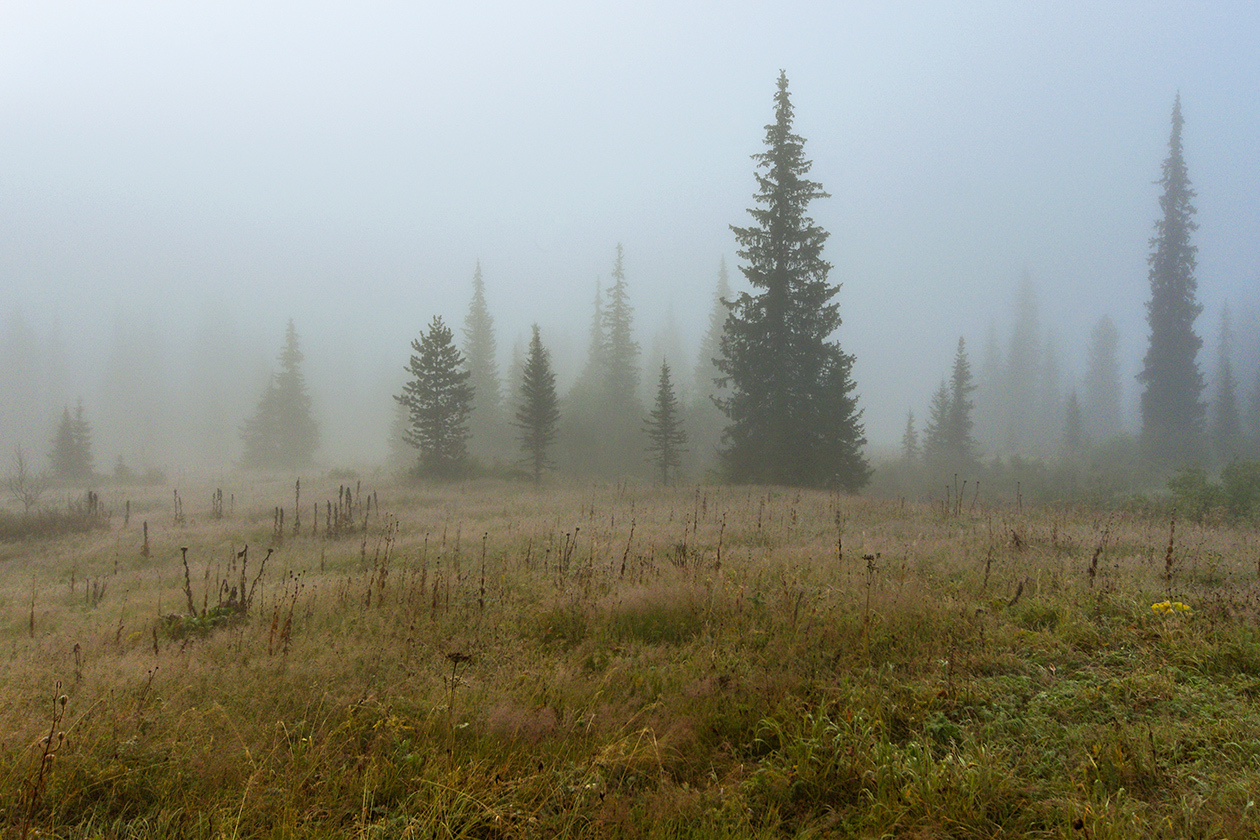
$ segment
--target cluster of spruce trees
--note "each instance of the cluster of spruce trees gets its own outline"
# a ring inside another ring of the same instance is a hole
[[[807,215],[810,202],[828,195],[807,177],[811,164],[804,156],[804,139],[792,132],[793,114],[786,76],[781,73],[775,98],[775,121],[767,127],[766,150],[756,156],[758,188],[750,226],[732,228],[740,246],[741,269],[752,290],[732,297],[724,266],[720,268],[715,306],[697,363],[695,396],[685,408],[675,392],[669,360],[662,359],[650,411],[640,398],[641,347],[635,339],[623,248],[617,247],[609,285],[597,291],[586,365],[564,400],[557,395],[548,355],[535,325],[527,356],[514,365],[505,401],[495,363],[495,341],[479,266],[474,275],[472,304],[465,322],[463,353],[456,347],[452,331],[438,317],[412,346],[408,380],[398,401],[401,439],[419,450],[418,471],[447,478],[467,473],[470,439],[481,453],[507,454],[513,428],[521,456],[537,481],[544,468],[558,463],[568,471],[607,478],[634,474],[650,461],[664,483],[682,467],[689,435],[701,455],[716,451],[720,476],[732,482],[826,486],[857,490],[868,482],[871,471],[862,452],[865,441],[852,375],[853,358],[832,338],[840,324],[836,286],[827,282],[831,266],[821,255],[828,234]]]
[[[1093,328],[1088,345],[1086,372],[1080,388],[1062,392],[1055,340],[1041,331],[1032,283],[1026,274],[1020,289],[1014,327],[1004,349],[991,329],[978,380],[973,377],[963,338],[959,339],[952,369],[931,398],[922,435],[911,410],[902,439],[902,460],[921,461],[941,472],[975,469],[983,454],[1078,459],[1096,448],[1114,443],[1122,432],[1121,396],[1123,388],[1118,357],[1119,337],[1114,323],[1105,315]],[[1159,182],[1163,190],[1148,262],[1151,295],[1146,307],[1150,338],[1140,374],[1142,427],[1137,449],[1146,464],[1157,469],[1209,464],[1224,465],[1238,459],[1260,459],[1260,370],[1244,410],[1233,371],[1234,341],[1227,304],[1222,312],[1214,386],[1210,398],[1196,358],[1203,344],[1193,325],[1203,308],[1197,299],[1197,248],[1191,243],[1195,211],[1182,140],[1183,121],[1179,96],[1174,103],[1168,153]]]

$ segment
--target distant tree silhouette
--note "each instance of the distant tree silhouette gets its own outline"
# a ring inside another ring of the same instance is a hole
[[[978,461],[977,444],[973,434],[974,423],[972,418],[973,404],[971,394],[976,390],[966,353],[964,340],[960,337],[949,380],[942,382],[932,398],[923,448],[924,459],[933,466],[954,469],[974,467]]]
[[[286,326],[285,344],[278,357],[279,371],[272,374],[252,416],[246,420],[241,429],[243,447],[242,464],[248,467],[263,469],[298,469],[310,466],[319,442],[319,429],[312,413],[312,403],[301,368],[303,357],[294,323],[291,318]]]
[[[1227,304],[1222,311],[1218,348],[1218,356],[1215,380],[1215,390],[1211,413],[1210,437],[1214,458],[1218,464],[1224,464],[1242,455],[1244,449],[1237,393],[1237,381],[1233,373],[1231,358],[1234,338],[1230,323],[1229,309]]]
[[[463,328],[463,350],[474,394],[470,426],[470,445],[474,452],[483,457],[492,457],[502,454],[504,439],[504,426],[502,390],[497,359],[497,345],[494,326],[485,298],[485,286],[479,261],[473,275],[473,294]]]
[[[404,384],[402,394],[394,398],[408,409],[409,426],[404,435],[406,442],[419,450],[418,474],[439,478],[456,478],[466,473],[468,459],[467,446],[469,435],[468,426],[474,395],[465,361],[454,343],[452,332],[439,317],[434,317],[426,334],[411,343],[414,352],[406,369],[412,378]]]
[[[1081,455],[1086,449],[1086,443],[1082,413],[1077,393],[1074,388],[1069,394],[1066,404],[1062,444],[1063,454],[1069,458],[1075,458]]]
[[[1084,381],[1084,398],[1081,406],[1083,427],[1086,437],[1096,442],[1105,442],[1120,433],[1122,428],[1121,416],[1122,390],[1118,353],[1119,341],[1118,331],[1110,318],[1104,315],[1092,329],[1087,349],[1086,371]]]
[[[660,480],[663,485],[668,485],[671,470],[676,477],[682,462],[682,456],[687,438],[682,422],[681,406],[676,397],[670,375],[670,369],[667,362],[662,362],[653,409],[644,425],[648,440],[649,461],[660,471]]]
[[[706,470],[716,465],[716,458],[726,418],[715,400],[724,396],[726,390],[716,384],[721,375],[715,361],[721,354],[721,343],[730,310],[726,302],[732,297],[725,257],[721,257],[719,264],[716,284],[707,327],[700,344],[694,369],[692,395],[686,410],[687,425],[692,442],[691,450],[693,466]]]
[[[741,293],[731,303],[718,368],[730,392],[719,401],[728,419],[721,460],[727,478],[733,482],[835,487],[854,492],[868,483],[871,471],[862,452],[865,439],[851,372],[854,359],[830,338],[841,324],[838,304],[833,300],[839,288],[827,282],[831,266],[821,255],[828,234],[807,215],[809,203],[828,196],[821,185],[806,178],[812,164],[804,157],[804,140],[793,132],[793,113],[786,74],[779,74],[773,123],[766,128],[765,151],[756,155],[758,189],[750,227],[731,227],[740,246],[741,270],[757,294]]]
[[[528,352],[523,365],[519,389],[519,402],[515,415],[515,425],[519,432],[520,448],[533,475],[536,484],[540,483],[543,470],[552,466],[547,452],[555,440],[560,417],[559,405],[549,353],[542,344],[538,325],[534,323]]]
[[[1196,359],[1203,342],[1194,330],[1194,322],[1203,308],[1197,300],[1196,247],[1191,242],[1191,233],[1198,227],[1194,220],[1193,192],[1183,155],[1181,102],[1178,94],[1174,103],[1168,157],[1164,160],[1161,180],[1160,217],[1156,222],[1149,260],[1150,299],[1147,305],[1147,318],[1150,329],[1149,343],[1139,381],[1145,386],[1141,396],[1142,436],[1143,450],[1149,460],[1166,464],[1193,463],[1202,457],[1205,408],[1201,398],[1205,384]]]
[[[92,431],[84,410],[83,403],[79,399],[73,415],[68,407],[64,407],[62,418],[53,439],[49,455],[52,477],[62,481],[90,481],[95,475],[92,447]]]
[[[913,410],[907,412],[907,419],[901,442],[902,459],[906,461],[914,461],[919,458],[920,452],[919,436],[916,428]]]

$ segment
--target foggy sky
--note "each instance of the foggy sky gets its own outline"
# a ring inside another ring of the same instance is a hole
[[[617,242],[622,242],[640,342],[646,350],[670,312],[691,354],[706,324],[720,256],[741,289],[730,224],[745,225],[777,73],[786,70],[813,174],[833,196],[811,208],[825,229],[844,322],[838,339],[857,359],[854,373],[871,441],[895,442],[909,407],[921,414],[961,335],[978,349],[990,325],[1007,328],[1022,271],[1037,283],[1043,324],[1053,327],[1068,387],[1079,379],[1088,329],[1104,314],[1116,321],[1125,358],[1127,403],[1136,404],[1135,371],[1145,344],[1146,266],[1174,95],[1183,97],[1186,160],[1197,196],[1202,367],[1211,374],[1220,304],[1228,298],[1241,333],[1260,281],[1260,12],[1255,2],[1058,4],[932,3],[412,3],[82,3],[17,0],[0,6],[0,314],[14,312],[67,341],[70,387],[97,388],[117,324],[154,325],[174,359],[220,324],[237,336],[234,374],[261,382],[292,316],[303,338],[317,404],[332,412],[337,383],[386,394],[406,361],[407,346],[435,314],[462,325],[475,261],[481,260],[504,372],[512,344],[536,319],[558,358],[584,349],[594,285],[608,279]]]

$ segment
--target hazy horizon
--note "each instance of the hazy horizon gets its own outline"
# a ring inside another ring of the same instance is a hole
[[[646,353],[668,316],[678,325],[686,356],[672,364],[689,379],[723,257],[736,290],[743,288],[729,224],[745,225],[777,73],[785,69],[812,173],[832,195],[811,208],[825,230],[844,323],[837,338],[857,358],[854,373],[871,445],[895,445],[909,408],[921,417],[962,335],[977,369],[988,330],[1009,334],[1020,280],[1026,271],[1038,290],[1041,325],[1055,337],[1064,391],[1080,381],[1088,332],[1104,314],[1118,325],[1130,423],[1146,336],[1147,263],[1174,96],[1182,97],[1186,159],[1197,196],[1200,366],[1211,381],[1221,305],[1231,305],[1242,389],[1251,389],[1256,371],[1260,232],[1260,11],[1252,4],[1113,3],[1041,10],[1000,4],[891,4],[858,9],[823,3],[642,5],[612,10],[581,5],[223,4],[202,11],[134,1],[85,10],[69,3],[17,2],[0,11],[0,102],[0,336],[18,313],[44,346],[64,347],[61,381],[46,378],[46,437],[0,429],[0,445],[44,453],[62,404],[82,397],[98,434],[97,469],[108,473],[118,453],[148,451],[155,467],[175,469],[199,452],[240,451],[235,434],[272,367],[290,317],[302,336],[307,376],[325,432],[324,465],[377,457],[410,344],[435,314],[461,327],[480,260],[505,375],[514,342],[537,320],[566,383],[582,364],[596,282],[607,284],[617,243],[623,244],[638,339]],[[169,406],[173,427],[145,428],[123,402]]]

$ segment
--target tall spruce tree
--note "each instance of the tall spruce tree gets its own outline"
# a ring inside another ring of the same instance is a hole
[[[630,408],[637,398],[640,375],[639,359],[640,355],[640,346],[633,336],[633,310],[630,304],[624,264],[623,246],[618,242],[612,275],[612,282],[607,291],[607,305],[603,313],[604,339],[604,358],[606,367],[605,400],[607,407],[614,412]]]
[[[487,306],[481,266],[478,260],[473,277],[473,294],[463,328],[463,352],[470,375],[469,381],[474,393],[470,427],[470,446],[478,456],[490,458],[502,454],[503,432],[503,398],[497,358],[497,346],[493,321]]]
[[[263,469],[298,469],[311,465],[319,440],[319,430],[312,413],[312,403],[301,368],[303,357],[294,323],[291,318],[286,327],[285,344],[278,357],[279,370],[272,374],[252,416],[246,420],[240,432],[244,446],[242,462],[247,467]]]
[[[555,438],[560,416],[554,376],[551,368],[550,355],[541,342],[539,326],[535,324],[532,328],[532,336],[521,374],[519,389],[519,402],[515,415],[515,425],[519,432],[519,441],[526,465],[531,469],[536,484],[540,483],[543,470],[552,465],[547,453]]]
[[[821,255],[828,234],[806,214],[812,200],[828,197],[821,185],[806,178],[812,164],[804,157],[804,139],[792,132],[793,114],[786,74],[781,72],[777,86],[774,122],[766,127],[766,151],[757,154],[757,207],[748,210],[754,223],[748,227],[731,226],[740,246],[741,270],[757,294],[742,292],[732,303],[718,367],[731,392],[720,403],[729,420],[721,459],[728,479],[735,482],[837,487],[854,492],[868,483],[871,471],[862,451],[865,439],[852,376],[853,359],[831,337],[842,323],[838,304],[833,300],[839,288],[826,282],[831,266]]]
[[[409,426],[403,438],[419,451],[418,474],[440,478],[458,478],[467,471],[468,423],[474,395],[465,361],[454,343],[452,332],[439,317],[434,317],[426,334],[411,344],[414,352],[406,369],[412,378],[404,384],[402,394],[394,398],[408,409]]]
[[[974,438],[972,412],[975,407],[970,395],[976,390],[966,352],[964,339],[960,336],[958,343],[950,380],[950,397],[947,431],[945,441],[947,449],[961,465],[973,465],[977,460],[977,444]]]
[[[653,409],[644,425],[648,439],[649,460],[660,472],[661,484],[668,485],[671,472],[676,476],[681,464],[687,436],[682,424],[681,407],[674,391],[670,376],[670,368],[664,360],[661,367]]]
[[[1145,386],[1141,396],[1142,442],[1145,455],[1154,462],[1165,464],[1193,463],[1202,458],[1205,407],[1201,398],[1205,383],[1196,359],[1203,342],[1194,329],[1194,322],[1203,308],[1197,300],[1196,251],[1190,236],[1197,227],[1191,186],[1183,154],[1181,102],[1178,94],[1174,103],[1168,156],[1162,166],[1161,216],[1156,222],[1149,260],[1150,299],[1147,305],[1147,318],[1150,329],[1149,343],[1139,380]]]
[[[950,389],[946,380],[942,380],[931,398],[923,437],[922,452],[924,461],[933,466],[949,466],[953,459],[949,444],[949,426],[951,411]]]

